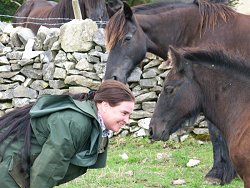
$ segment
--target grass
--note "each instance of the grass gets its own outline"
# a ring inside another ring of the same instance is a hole
[[[90,170],[84,175],[72,181],[57,187],[60,188],[184,188],[243,188],[243,183],[238,177],[229,184],[222,187],[218,185],[211,185],[207,182],[206,182],[204,177],[212,165],[212,146],[210,142],[202,144],[198,144],[198,142],[191,137],[185,141],[181,143],[171,141],[165,142],[156,142],[150,143],[147,138],[136,138],[130,137],[120,138],[111,138],[109,146],[108,159],[106,168]],[[200,160],[200,164],[194,167],[187,167],[186,164],[191,159],[196,159]],[[177,179],[184,179],[187,183],[183,185],[173,185],[172,182]],[[122,156],[124,154],[128,155],[128,159],[123,159]]]

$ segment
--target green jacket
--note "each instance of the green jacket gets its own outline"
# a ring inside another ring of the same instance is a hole
[[[31,168],[30,179],[30,187],[33,188],[49,188],[69,181],[85,173],[88,168],[101,168],[106,165],[107,149],[107,138],[102,138],[102,131],[97,118],[96,108],[94,103],[90,101],[77,101],[68,96],[48,96],[50,95],[39,98],[30,111],[31,119],[31,124],[33,132],[32,137],[32,144],[31,153],[34,158],[34,162]],[[8,171],[14,171],[16,164],[13,165],[13,154],[20,151],[16,149],[12,151],[8,151],[10,154],[3,159],[8,166]],[[20,178],[16,178],[19,185],[24,184]],[[1,174],[0,176],[0,185],[1,183]],[[1,162],[0,164],[0,172],[1,170]]]

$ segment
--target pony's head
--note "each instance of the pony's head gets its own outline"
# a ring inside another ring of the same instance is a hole
[[[106,47],[109,52],[109,56],[105,74],[104,79],[114,79],[126,83],[128,77],[132,71],[144,57],[147,51],[146,46],[146,39],[144,34],[141,28],[138,24],[134,15],[130,7],[124,2],[122,8],[117,11],[110,19],[106,27]]]
[[[198,113],[201,109],[201,94],[199,86],[193,79],[193,74],[192,65],[183,56],[181,52],[174,49],[175,48],[170,47],[169,52],[169,60],[173,67],[165,79],[163,87],[152,117],[150,124],[150,138],[157,140],[168,140],[170,135],[171,134],[178,130],[185,121],[190,119],[194,120]]]

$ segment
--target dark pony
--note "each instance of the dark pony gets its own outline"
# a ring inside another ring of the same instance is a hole
[[[14,16],[13,23],[16,26],[20,26],[30,28],[35,34],[41,25],[51,28],[52,27],[59,27],[63,24],[75,18],[73,9],[72,4],[72,0],[60,0],[60,2],[56,4],[45,0],[26,0],[22,5],[16,12]],[[82,17],[83,19],[88,18],[98,22],[101,21],[107,21],[109,17],[108,16],[107,8],[106,7],[105,0],[79,0],[79,4],[81,11]]]
[[[127,83],[127,79],[135,67],[139,65],[145,56],[146,52],[154,53],[164,59],[167,59],[167,53],[170,45],[178,47],[207,47],[212,45],[219,46],[228,50],[238,52],[243,56],[250,59],[250,24],[250,16],[239,14],[223,3],[213,3],[203,0],[195,0],[191,3],[160,3],[146,4],[131,8],[126,4],[115,14],[111,18],[106,28],[106,44],[109,54],[104,79],[115,79]],[[214,158],[214,164],[212,168],[206,176],[208,181],[216,181],[222,184],[230,182],[237,173],[231,173],[233,169],[229,171],[222,170],[233,166],[228,155],[227,148],[217,129],[209,123],[209,130],[213,146]],[[247,65],[250,67],[250,60]]]
[[[122,9],[119,10],[115,15],[111,17],[106,27],[106,47],[109,52],[110,50],[105,76],[105,80],[114,77],[123,82],[126,82],[128,77],[133,69],[142,61],[147,51],[151,52],[165,59],[167,58],[168,45],[183,46],[207,45],[213,43],[212,39],[211,32],[220,32],[220,34],[225,36],[217,42],[226,45],[224,39],[227,35],[221,30],[227,27],[226,24],[236,21],[238,17],[242,17],[239,14],[225,4],[217,3],[212,3],[202,0],[192,3],[177,3],[161,2],[136,6],[131,9],[125,2]],[[215,42],[219,36],[213,36]],[[126,62],[124,56],[130,57]],[[179,19],[180,16],[186,16],[186,18]],[[118,63],[120,69],[116,69]],[[231,45],[226,48],[233,48]],[[218,28],[222,26],[224,27],[222,29]],[[133,53],[137,53],[136,57]],[[126,48],[131,48],[131,51]],[[156,33],[152,33],[154,30]]]
[[[0,144],[6,139],[10,136],[12,136],[12,142],[16,140],[21,137],[24,137],[24,144],[22,148],[20,148],[21,154],[22,168],[21,166],[22,173],[27,174],[29,177],[31,162],[30,150],[31,148],[31,131],[30,118],[31,118],[29,113],[34,103],[29,104],[23,107],[17,108],[1,117],[0,118],[0,128],[5,131],[0,133]],[[94,97],[94,92],[96,92],[92,90],[88,93],[70,94],[65,94],[72,96],[73,99],[81,101],[86,100],[92,100]],[[6,148],[8,147],[7,145]]]
[[[168,140],[170,135],[180,128],[183,122],[191,118],[196,117],[202,112],[206,118],[212,122],[221,132],[229,148],[229,155],[238,174],[243,179],[245,188],[250,188],[250,171],[249,167],[250,153],[250,139],[249,135],[250,129],[250,69],[246,60],[242,59],[241,55],[236,55],[226,52],[221,49],[203,49],[192,48],[178,49],[170,48],[170,61],[173,67],[167,76],[150,123],[150,138],[157,140]]]

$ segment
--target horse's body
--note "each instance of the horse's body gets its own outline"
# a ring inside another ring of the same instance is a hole
[[[151,138],[158,140],[167,140],[171,134],[181,127],[182,122],[192,117],[196,117],[201,112],[220,129],[225,139],[229,149],[229,153],[237,172],[244,182],[245,188],[250,188],[250,170],[249,166],[250,156],[250,68],[246,66],[247,63],[236,58],[232,58],[221,51],[211,50],[192,49],[187,51],[177,51],[173,49],[170,54],[170,60],[173,65],[172,69],[167,76],[150,123],[150,132]]]
[[[250,16],[239,14],[234,11],[230,8],[223,4],[211,4],[207,2],[200,1],[192,3],[176,3],[172,4],[166,3],[157,3],[150,5],[142,5],[131,9],[126,5],[111,18],[106,28],[107,49],[110,51],[107,63],[106,71],[104,79],[115,79],[126,82],[133,69],[142,61],[145,56],[146,52],[151,52],[165,59],[167,58],[167,53],[169,45],[173,45],[178,47],[191,46],[201,46],[220,45],[228,50],[237,51],[245,57],[250,58],[250,24]],[[209,126],[210,134],[213,145],[214,155],[214,165],[211,171],[207,174],[207,178],[211,177],[216,179],[220,179],[222,184],[231,181],[235,174],[228,156],[227,148],[223,140],[214,129],[213,126]]]
[[[21,26],[29,28],[36,34],[41,25],[51,28],[52,27],[60,27],[64,23],[68,22],[75,18],[73,9],[72,4],[72,0],[62,0],[56,4],[49,1],[43,0],[26,0],[22,5],[17,11],[14,16],[13,23],[15,23],[15,26]],[[105,0],[79,0],[79,4],[81,11],[82,19],[89,18],[95,21],[108,21],[108,15]]]
[[[110,20],[106,28],[107,38],[107,47],[110,52],[107,63],[105,78],[115,78],[125,83],[128,77],[133,69],[140,63],[145,56],[146,52],[151,52],[165,59],[167,56],[168,46],[171,45],[178,47],[187,46],[205,46],[219,44],[227,49],[239,51],[242,55],[250,57],[250,53],[248,53],[250,49],[250,24],[250,16],[239,14],[224,4],[209,3],[200,1],[198,4],[194,3],[176,3],[172,4],[166,3],[158,3],[135,7],[132,10],[126,6],[115,14]]]

